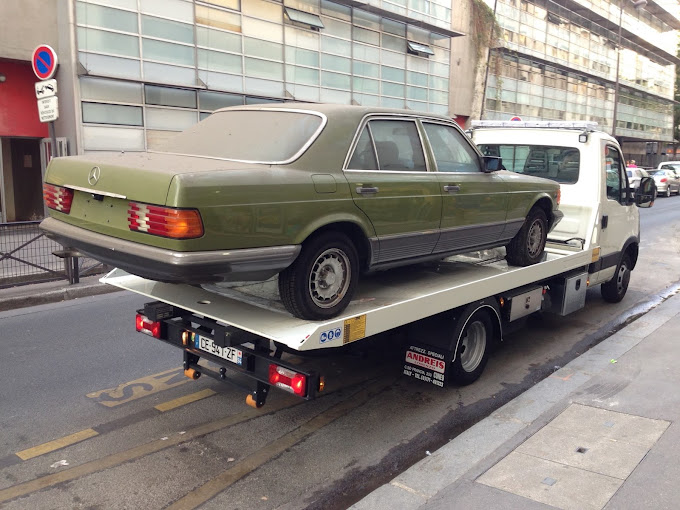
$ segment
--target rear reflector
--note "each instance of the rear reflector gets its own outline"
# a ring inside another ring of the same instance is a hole
[[[59,186],[51,185],[53,184],[43,183],[43,195],[45,203],[48,208],[53,209],[69,215],[74,194],[73,190]]]
[[[179,239],[188,239],[201,237],[204,232],[201,218],[198,210],[192,209],[180,209],[130,202],[128,212],[129,230],[143,232],[164,237]]]
[[[270,364],[269,369],[269,380],[270,384],[287,391],[303,397],[306,395],[306,376],[280,366],[274,364]]]
[[[161,323],[157,321],[155,322],[150,320],[145,316],[141,314],[136,314],[136,331],[152,336],[156,338],[160,338],[161,334]]]

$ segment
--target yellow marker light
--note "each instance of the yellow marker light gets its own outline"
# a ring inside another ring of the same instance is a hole
[[[320,392],[324,390],[325,386],[325,381],[324,377],[321,376],[319,379],[318,391]]]
[[[591,262],[596,262],[600,257],[600,248],[598,247],[593,249],[592,254]]]
[[[190,332],[186,331],[183,331],[181,335],[182,345],[185,346],[189,345]]]
[[[499,303],[502,308],[505,304],[505,301],[503,297],[500,297],[499,299]]]

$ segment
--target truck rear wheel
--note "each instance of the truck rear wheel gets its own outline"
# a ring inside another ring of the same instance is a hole
[[[529,212],[521,229],[510,242],[506,247],[506,259],[508,264],[518,266],[527,266],[535,264],[541,260],[547,239],[548,224],[546,215],[542,208],[534,206]]]
[[[281,299],[288,312],[299,318],[309,320],[321,320],[331,318],[341,313],[350,302],[358,284],[359,262],[357,251],[349,238],[341,232],[329,231],[310,238],[303,243],[301,252],[293,264],[279,274],[278,285]]]
[[[485,305],[475,308],[467,308],[457,320],[453,335],[454,347],[454,358],[451,363],[449,375],[450,380],[459,385],[467,385],[476,381],[481,375],[487,363],[492,346],[496,340],[491,315],[491,309]]]
[[[632,263],[629,255],[626,252],[623,256],[616,270],[614,277],[610,280],[601,285],[601,294],[604,300],[611,303],[618,303],[625,297],[629,283]]]

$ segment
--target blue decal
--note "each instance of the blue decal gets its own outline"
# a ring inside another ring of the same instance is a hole
[[[320,343],[324,343],[332,341],[341,337],[342,335],[342,328],[337,328],[325,331],[320,334]]]
[[[195,348],[199,349],[200,336],[192,332],[191,334],[192,340],[194,344]]]

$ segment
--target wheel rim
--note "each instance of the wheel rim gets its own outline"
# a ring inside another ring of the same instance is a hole
[[[527,238],[527,249],[530,256],[533,257],[537,256],[540,252],[542,247],[543,235],[543,226],[540,220],[537,219],[531,224]]]
[[[464,336],[460,340],[459,356],[462,368],[465,372],[472,372],[477,368],[483,359],[487,341],[486,329],[484,325],[481,321],[476,321],[467,325]]]
[[[616,282],[617,294],[621,295],[623,293],[627,290],[628,285],[630,277],[630,272],[629,272],[626,264],[622,263],[618,270],[616,278]]]
[[[313,265],[309,277],[309,289],[310,295],[315,305],[321,308],[330,308],[337,305],[345,296],[349,287],[351,276],[351,271],[349,258],[345,252],[336,248],[332,248],[325,251],[319,255]]]

